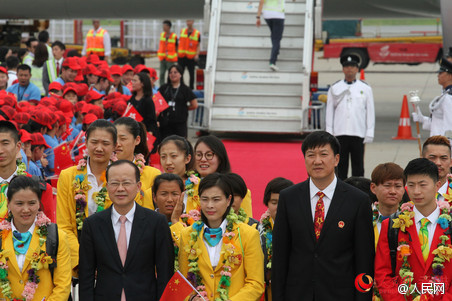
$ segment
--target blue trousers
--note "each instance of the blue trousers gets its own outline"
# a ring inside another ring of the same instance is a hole
[[[286,19],[265,19],[266,22],[271,32],[272,49],[271,51],[270,64],[276,64],[277,58],[279,54],[280,46],[280,44],[282,37],[284,29],[284,20]]]

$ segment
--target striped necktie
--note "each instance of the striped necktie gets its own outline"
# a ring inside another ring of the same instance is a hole
[[[419,230],[419,239],[421,246],[422,253],[423,255],[424,261],[428,261],[427,260],[429,253],[429,244],[428,233],[428,229],[427,227],[430,222],[427,218],[422,218],[420,222],[421,222],[421,226]]]

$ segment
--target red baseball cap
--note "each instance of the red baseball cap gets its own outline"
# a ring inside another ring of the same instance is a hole
[[[72,118],[68,117],[61,111],[56,111],[55,114],[56,119],[57,119],[60,126],[64,124],[69,124],[71,122]]]
[[[150,77],[155,79],[156,81],[158,78],[157,73],[155,69],[153,68],[148,68],[150,72]]]
[[[96,115],[98,119],[103,119],[104,115],[104,112],[102,108],[96,105],[92,105],[89,109],[87,113]]]
[[[83,113],[83,111],[84,107],[88,104],[84,101],[81,101],[77,102],[74,106],[74,112],[79,112]]]
[[[29,113],[25,112],[18,112],[14,115],[13,120],[14,121],[19,124],[27,124],[29,119],[30,119],[31,115]]]
[[[46,147],[47,148],[52,148],[46,143],[45,139],[41,133],[37,132],[38,133],[34,133],[30,134],[31,138],[31,145],[42,145]]]
[[[40,124],[49,128],[50,129],[52,129],[52,124],[54,123],[53,121],[54,119],[47,110],[36,110],[31,113],[31,119],[39,124]]]
[[[88,85],[85,83],[79,83],[77,86],[77,94],[79,97],[83,97],[88,93],[89,89]]]
[[[84,100],[88,103],[90,103],[97,100],[101,99],[106,95],[101,94],[94,90],[90,90],[85,96]]]
[[[71,85],[72,86],[69,86],[65,87],[63,94],[63,97],[69,92],[71,91],[75,93],[76,94],[77,94],[77,90],[76,87],[75,87]]]
[[[95,65],[89,64],[84,68],[84,70],[83,74],[86,75],[93,74],[91,75],[96,75],[98,76],[100,72],[99,71]]]
[[[84,80],[83,73],[82,69],[79,69],[77,73],[77,75],[74,79],[74,81],[79,82],[83,81]]]
[[[81,68],[79,64],[78,63],[78,59],[75,57],[69,57],[64,60],[62,66],[64,67],[68,67],[73,70],[80,70]]]
[[[98,55],[94,54],[90,54],[87,58],[86,61],[88,64],[92,64],[97,65],[101,63],[101,61]]]
[[[92,123],[98,119],[96,115],[89,113],[91,114],[86,114],[83,118],[82,124],[83,123],[88,125]]]
[[[56,100],[55,98],[49,97],[44,97],[40,100],[39,105],[39,106],[43,106],[47,107],[52,106],[56,106],[57,101]]]
[[[7,74],[8,74],[8,73],[7,69],[1,66],[0,67],[0,72]]]
[[[146,66],[142,64],[139,64],[135,66],[134,70],[134,74],[136,74],[142,72],[146,72],[150,73],[150,71]]]
[[[17,104],[16,108],[18,112],[29,112],[32,106],[28,101],[22,101]]]
[[[122,77],[123,73],[123,72],[120,66],[118,65],[114,65],[110,67],[110,71],[111,75],[121,75]]]
[[[125,65],[123,65],[122,70],[122,74],[124,74],[129,71],[134,71],[133,67],[131,65],[127,64]]]
[[[112,108],[113,105],[115,101],[118,101],[118,99],[107,99],[103,100],[103,105],[104,109],[107,109]]]
[[[115,81],[111,78],[110,71],[105,68],[101,68],[98,76],[102,78],[106,78],[106,79],[111,82]]]
[[[13,120],[14,117],[16,113],[16,110],[12,107],[7,105],[3,105],[0,109],[0,110],[3,114],[2,115],[9,120]]]
[[[49,91],[53,90],[62,91],[63,89],[63,87],[59,82],[55,81],[51,83],[50,82],[48,89]]]
[[[83,114],[87,114],[91,109],[91,108],[95,106],[96,105],[94,105],[90,103],[85,103],[81,110],[82,115]]]
[[[122,116],[126,110],[127,104],[125,101],[119,101],[114,103],[112,108],[112,112],[116,112],[118,115]]]
[[[19,132],[19,134],[21,142],[25,143],[26,142],[30,141],[31,143],[32,139],[31,134],[27,131],[23,129],[20,129]]]

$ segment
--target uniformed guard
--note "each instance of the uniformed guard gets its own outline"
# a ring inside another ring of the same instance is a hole
[[[341,57],[340,61],[343,67],[343,72],[346,79],[338,81],[331,86],[328,92],[326,115],[326,131],[337,137],[341,145],[340,156],[340,160],[338,166],[338,177],[343,180],[347,178],[349,162],[349,156],[351,156],[352,170],[352,176],[364,176],[364,144],[372,142],[374,137],[375,121],[375,115],[373,95],[371,87],[366,83],[355,78],[358,71],[359,58],[354,55],[347,55]]]
[[[438,71],[438,84],[442,86],[443,90],[442,94],[432,100],[429,106],[430,113],[430,117],[424,116],[418,107],[416,112],[412,112],[413,121],[422,123],[425,130],[430,130],[430,136],[441,135],[448,137],[450,141],[452,138],[452,62],[445,58],[440,60],[440,68]]]

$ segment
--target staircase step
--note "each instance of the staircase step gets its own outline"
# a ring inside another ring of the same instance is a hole
[[[250,72],[255,71],[272,72],[269,67],[269,54],[265,60],[259,60],[227,59],[217,59],[217,71],[236,71],[238,70]],[[289,72],[302,72],[302,65],[301,61],[277,61],[277,65],[280,69],[280,71]]]
[[[302,73],[275,72],[243,72],[231,71],[225,72],[217,71],[215,76],[217,82],[230,82],[238,84],[256,83],[261,84],[301,84],[303,80],[304,76]]]
[[[217,58],[226,58],[230,57],[241,58],[247,58],[251,56],[260,59],[267,60],[270,58],[271,48],[249,48],[241,47],[237,48],[229,47],[218,47],[218,51]],[[278,60],[285,59],[297,61],[302,61],[303,54],[302,49],[282,48],[278,57]]]
[[[256,16],[255,18],[256,13],[251,14],[237,13],[229,12],[225,12],[221,14],[221,24],[241,24],[256,25]],[[287,15],[284,22],[285,26],[288,25],[303,26],[305,21],[304,14],[300,14],[296,15]],[[262,18],[261,22],[262,26],[267,26]]]
[[[222,24],[220,28],[220,35],[225,36],[242,36],[265,37],[270,38],[271,33],[267,25],[265,23],[259,28],[254,24]],[[295,38],[303,36],[304,32],[304,26],[295,26],[285,26],[283,34],[283,38]]]
[[[257,48],[266,48],[270,49],[272,45],[271,46],[271,41],[269,37],[241,37],[219,36],[218,47],[224,47]],[[283,38],[281,42],[281,48],[295,48],[302,49],[304,40],[303,38]]]
[[[221,94],[222,93],[233,92],[239,94],[248,93],[252,93],[258,91],[263,95],[265,95],[268,93],[272,93],[276,90],[280,91],[284,91],[284,93],[288,93],[302,95],[302,86],[301,82],[296,84],[277,84],[259,83],[255,83],[241,84],[229,82],[219,82],[217,81],[215,85],[215,93]]]
[[[236,106],[259,107],[269,107],[292,108],[301,107],[301,101],[300,96],[283,96],[279,95],[275,96],[265,94],[265,95],[250,96],[242,95],[237,93],[234,95],[228,95],[228,96],[216,94],[214,106]]]
[[[222,2],[222,12],[227,13],[227,12],[238,13],[256,14],[258,10],[259,2],[241,1],[240,2],[227,0]],[[285,5],[285,16],[295,15],[299,15],[303,14],[306,8],[306,4],[299,2],[287,2]]]

